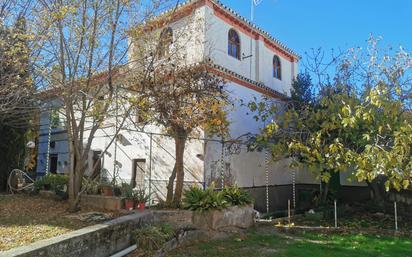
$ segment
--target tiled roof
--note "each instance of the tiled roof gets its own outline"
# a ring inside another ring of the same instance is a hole
[[[224,73],[234,77],[238,79],[253,85],[267,92],[280,98],[281,99],[288,99],[289,97],[285,94],[278,91],[267,86],[263,83],[262,82],[258,82],[243,76],[237,73],[219,65],[212,63],[210,63],[211,67],[216,69]]]
[[[258,33],[262,35],[278,46],[292,55],[299,59],[302,57],[296,53],[296,52],[274,37],[269,33],[239,14],[235,11],[229,7],[223,4],[218,0],[208,0],[219,6],[223,9],[228,12],[239,20],[244,23],[248,26],[250,27]],[[181,3],[176,6],[176,9],[178,9],[193,3],[195,3],[202,0],[188,0],[186,1]],[[161,16],[167,14],[173,11],[175,9],[174,8],[163,12],[158,16]]]

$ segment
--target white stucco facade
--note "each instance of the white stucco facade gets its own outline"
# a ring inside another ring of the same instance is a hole
[[[230,136],[223,141],[245,140],[246,135],[258,134],[264,124],[257,122],[244,104],[264,96],[274,97],[281,102],[290,94],[291,85],[298,72],[299,56],[266,33],[213,0],[192,0],[180,8],[194,5],[190,13],[169,24],[174,34],[173,47],[180,47],[187,64],[197,63],[210,58],[215,65],[215,73],[226,78],[226,85],[234,104],[233,108],[229,106]],[[185,152],[185,180],[188,184],[197,183],[201,184],[215,181],[218,187],[223,177],[224,183],[236,183],[242,187],[259,187],[267,185],[290,185],[294,182],[304,184],[319,184],[309,172],[290,169],[288,160],[272,163],[266,167],[265,152],[248,152],[242,143],[237,151],[230,149],[223,149],[223,160],[220,138],[211,137],[214,141],[202,140],[210,137],[199,132],[195,137],[203,138],[188,141]],[[143,186],[150,187],[152,191],[158,192],[159,197],[164,197],[167,181],[173,169],[174,161],[174,141],[169,137],[158,135],[164,132],[162,128],[155,126],[144,127],[147,133],[137,132],[134,127],[126,125],[120,133],[121,137],[112,144],[102,158],[102,169],[111,176],[117,176],[125,181],[130,181],[132,170],[136,161],[144,168]],[[50,141],[56,142],[50,154],[57,155],[57,172],[67,172],[68,153],[66,137],[64,129],[53,129]],[[46,172],[49,114],[45,111],[41,116],[40,143],[37,169],[38,175]],[[107,127],[99,129],[93,142],[89,160],[90,166],[92,166],[94,154],[105,149],[110,141],[114,129],[108,121]],[[232,29],[238,33],[240,40],[240,59],[228,55],[228,32]],[[281,65],[281,79],[274,78],[273,56],[279,57]]]

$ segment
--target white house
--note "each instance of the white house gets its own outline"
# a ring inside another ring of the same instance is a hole
[[[255,196],[256,208],[262,210],[286,209],[288,199],[295,200],[297,191],[311,190],[319,187],[319,183],[306,171],[290,170],[287,160],[275,163],[267,163],[263,152],[247,152],[243,143],[247,135],[257,134],[264,124],[255,121],[246,106],[241,104],[266,96],[271,97],[283,103],[290,94],[291,85],[298,72],[299,55],[267,33],[216,0],[191,0],[179,6],[176,12],[176,17],[166,29],[176,40],[172,43],[177,45],[179,40],[185,40],[184,52],[188,63],[195,63],[208,58],[215,64],[210,70],[228,81],[226,85],[235,103],[229,114],[230,126],[230,137],[207,140],[208,135],[199,135],[199,139],[189,140],[185,153],[185,180],[188,185],[198,183],[205,186],[214,181],[218,187],[223,183],[236,183],[241,187],[247,188]],[[137,172],[136,183],[157,193],[159,197],[164,197],[166,185],[174,164],[174,142],[169,137],[161,135],[163,130],[155,126],[146,127],[144,133],[126,127],[101,159],[99,166],[108,177],[115,176],[129,182],[133,170]],[[67,173],[68,158],[66,132],[61,126],[50,126],[52,120],[49,112],[42,112],[41,119],[37,172],[39,176],[47,172]],[[110,140],[110,135],[114,128],[108,125],[97,132],[90,154],[89,162],[91,167]],[[200,26],[188,39],[175,36],[183,31],[193,30],[193,26]],[[225,141],[223,149],[221,141]]]

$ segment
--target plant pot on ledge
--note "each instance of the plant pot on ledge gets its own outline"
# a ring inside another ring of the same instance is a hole
[[[134,208],[134,200],[132,199],[127,199],[126,197],[125,202],[125,209],[128,210],[133,210]]]
[[[112,196],[114,195],[113,188],[111,185],[101,185],[100,187],[101,195],[106,196]]]
[[[145,210],[145,203],[150,199],[149,194],[146,194],[145,190],[140,188],[140,189],[135,190],[135,197],[138,204],[137,203],[136,209],[141,211]]]
[[[136,209],[141,211],[145,210],[145,203],[139,203],[136,205]]]

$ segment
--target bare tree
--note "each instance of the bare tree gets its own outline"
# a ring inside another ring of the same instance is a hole
[[[179,205],[182,196],[184,177],[184,154],[186,142],[190,134],[202,130],[211,133],[226,133],[228,124],[224,109],[230,100],[224,88],[224,80],[211,72],[212,63],[208,60],[204,43],[201,36],[205,29],[203,22],[193,14],[173,30],[174,19],[178,14],[178,10],[157,19],[150,23],[131,31],[131,37],[134,42],[132,57],[134,69],[129,81],[129,90],[134,93],[134,97],[130,98],[130,102],[137,110],[147,123],[159,125],[175,140],[175,163],[174,168],[170,176],[167,188],[167,204]]]
[[[128,57],[129,43],[126,33],[130,28],[136,26],[152,16],[168,3],[164,0],[141,1],[113,0],[39,0],[34,10],[35,16],[33,27],[36,27],[41,52],[36,64],[36,74],[40,75],[38,82],[46,89],[46,93],[58,98],[65,117],[65,124],[68,136],[70,159],[69,199],[73,210],[77,208],[83,178],[87,165],[87,159],[96,133],[105,120],[112,119],[118,114],[116,102],[123,83],[122,79],[128,71]],[[115,135],[128,115],[127,109],[125,109],[120,120],[116,120],[119,124],[110,123],[114,128]]]

